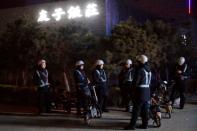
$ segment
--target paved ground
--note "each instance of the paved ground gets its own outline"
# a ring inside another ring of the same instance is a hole
[[[64,115],[52,114],[45,116],[21,116],[1,115],[0,118],[0,131],[58,131],[75,130],[79,131],[96,130],[122,130],[124,126],[128,124],[130,118],[130,114],[117,110],[110,109],[110,113],[105,113],[102,119],[100,119],[92,120],[91,125],[90,127],[87,127],[84,123],[82,118],[78,118],[74,115],[73,114],[69,115]],[[195,105],[187,104],[184,110],[181,110],[175,109],[172,118],[170,119],[165,118],[164,114],[163,113],[162,126],[159,128],[155,128],[151,126],[152,124],[152,120],[150,120],[149,124],[151,127],[146,131],[197,131],[197,105]],[[140,123],[140,120],[137,122]],[[140,130],[142,129],[138,129],[136,130]]]

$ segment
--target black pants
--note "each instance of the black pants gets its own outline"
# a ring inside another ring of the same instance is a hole
[[[100,107],[102,107],[102,110],[106,110],[107,102],[107,95],[103,95],[103,97],[101,99],[102,103],[101,101],[100,105],[101,103]]]
[[[101,109],[104,110],[106,109],[107,102],[107,98],[108,94],[107,96],[107,91],[101,88],[96,88],[97,98],[98,96],[98,102]]]
[[[91,99],[91,96],[87,95],[81,91],[77,91],[77,114],[80,115],[81,113],[81,108],[83,108],[83,111],[84,115],[87,113],[89,104]]]
[[[44,88],[40,88],[39,86],[38,93],[38,101],[39,113],[45,113],[50,112],[50,98],[49,91],[48,87]]]
[[[127,84],[123,85],[119,88],[121,88],[122,104],[127,110],[129,108],[129,104],[131,100],[131,91],[132,93],[131,88],[131,84]]]
[[[141,115],[142,121],[142,126],[148,126],[149,115],[149,111],[150,105],[147,101],[145,102],[134,102],[133,108],[131,121],[130,122],[130,126],[132,127],[136,127],[136,123],[139,115]]]
[[[170,99],[172,102],[172,106],[174,104],[175,96],[176,98],[175,94],[178,93],[180,96],[180,108],[184,108],[185,102],[185,98],[186,100],[185,95],[185,81],[181,80],[177,80],[172,90],[171,97],[170,95]]]

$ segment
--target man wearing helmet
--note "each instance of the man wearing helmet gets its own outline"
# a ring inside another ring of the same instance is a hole
[[[135,70],[134,78],[133,79],[133,83],[132,83],[134,88],[133,95],[134,93],[133,100],[133,104],[132,117],[129,126],[124,129],[129,130],[134,130],[136,126],[136,122],[139,114],[141,113],[142,121],[142,123],[141,128],[146,129],[148,128],[148,122],[149,116],[148,118],[149,113],[150,101],[150,89],[151,73],[150,68],[148,64],[148,60],[147,56],[143,55],[137,56],[138,66]]]
[[[124,66],[119,75],[119,85],[121,92],[122,98],[122,102],[125,107],[126,111],[129,111],[129,103],[131,99],[131,88],[133,79],[134,71],[133,67],[132,66],[132,62],[129,58],[125,63]]]
[[[49,93],[49,89],[48,76],[48,72],[46,68],[46,61],[42,59],[38,61],[37,68],[34,75],[34,79],[36,86],[37,84],[38,90],[37,88],[38,94],[38,95],[39,101],[38,99],[39,105],[39,113],[45,113],[50,111]]]
[[[93,71],[93,83],[94,83],[96,87],[96,91],[98,96],[98,100],[100,107],[101,108],[103,112],[108,112],[108,110],[106,108],[106,102],[108,94],[107,76],[105,70],[103,69],[104,65],[104,64],[103,60],[97,60],[95,64],[95,69]]]
[[[80,111],[81,105],[82,104],[84,111],[84,116],[86,115],[88,107],[88,104],[91,96],[90,91],[88,85],[90,82],[86,75],[84,71],[84,63],[81,59],[80,61],[77,61],[75,67],[76,65],[76,69],[74,71],[74,78],[76,86],[77,94],[77,114],[80,115],[81,113],[81,109]]]
[[[175,74],[174,72],[175,76],[174,78],[175,80],[175,85],[172,90],[171,98],[172,106],[174,102],[175,97],[174,99],[174,96],[177,91],[180,95],[180,109],[183,109],[184,108],[185,100],[185,93],[184,95],[185,89],[185,82],[188,78],[189,75],[188,70],[189,72],[188,67],[188,66],[185,61],[185,58],[184,57],[180,57],[177,63],[177,65],[175,69]]]

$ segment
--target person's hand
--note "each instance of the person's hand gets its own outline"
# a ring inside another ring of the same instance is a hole
[[[180,74],[183,72],[180,70],[178,70],[177,73]]]
[[[87,78],[88,84],[90,84],[90,80],[88,79]]]
[[[181,80],[184,80],[184,76],[182,74],[181,76]]]

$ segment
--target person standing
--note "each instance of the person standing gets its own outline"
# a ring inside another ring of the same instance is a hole
[[[132,98],[131,94],[132,90],[131,91],[133,78],[134,72],[134,68],[132,66],[132,60],[128,59],[125,63],[124,66],[119,75],[119,85],[121,92],[122,98],[122,102],[125,108],[125,111],[128,112],[130,108],[129,105],[130,102]]]
[[[88,105],[90,100],[91,94],[89,87],[90,82],[85,73],[84,69],[84,65],[85,63],[81,60],[80,60],[76,62],[76,67],[74,71],[74,78],[76,86],[77,94],[77,114],[80,115],[81,115],[81,107],[83,107],[83,115],[86,116],[88,109]]]
[[[177,91],[180,95],[180,109],[183,109],[185,104],[185,90],[186,86],[185,83],[186,81],[189,77],[189,71],[188,66],[185,61],[185,58],[184,57],[180,57],[177,64],[175,70],[175,74],[174,72],[175,76],[174,78],[175,80],[175,84],[172,90],[172,93],[170,98],[173,106],[175,98],[175,94]]]
[[[100,107],[101,108],[103,112],[108,112],[107,108],[106,108],[108,93],[108,81],[106,73],[104,69],[104,61],[102,60],[97,60],[95,64],[96,67],[95,68],[93,71],[93,82],[96,87],[95,88],[98,96],[98,100]]]
[[[38,95],[39,111],[40,115],[42,113],[46,113],[50,112],[50,103],[49,98],[50,100],[49,95],[49,87],[48,76],[48,72],[46,68],[46,60],[42,59],[38,61],[37,68],[35,72],[34,77],[35,84],[36,84],[38,88],[37,89]]]
[[[132,117],[129,124],[125,129],[126,130],[135,130],[136,126],[137,118],[141,112],[142,124],[140,127],[140,128],[147,129],[148,127],[149,114],[150,102],[150,89],[151,73],[150,68],[148,64],[148,60],[147,56],[143,55],[141,55],[137,57],[138,65],[138,66],[136,69],[134,76],[133,83],[132,82],[134,89],[133,103]]]

